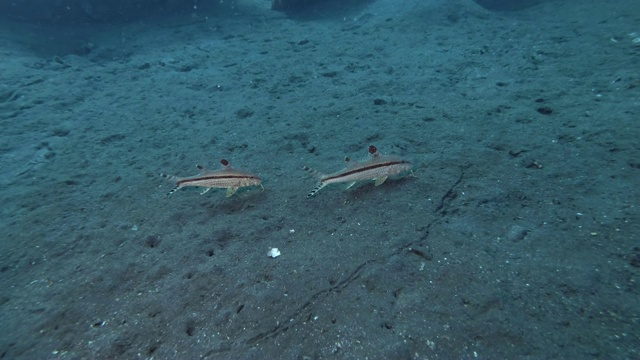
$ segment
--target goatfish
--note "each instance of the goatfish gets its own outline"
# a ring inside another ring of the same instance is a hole
[[[219,170],[213,171],[205,169],[202,165],[196,165],[200,172],[198,175],[187,177],[180,177],[164,174],[159,174],[163,177],[171,181],[175,181],[175,186],[168,192],[167,196],[184,187],[203,187],[204,189],[200,195],[207,193],[211,188],[226,188],[226,197],[232,196],[240,187],[259,186],[264,190],[261,183],[261,178],[253,174],[232,168],[228,160],[222,159],[220,162],[222,166]]]
[[[359,162],[351,162],[348,157],[344,159],[348,164],[346,168],[338,172],[328,175],[322,174],[305,166],[303,169],[319,176],[320,180],[318,184],[307,196],[311,197],[317,194],[321,189],[330,184],[339,183],[348,183],[347,189],[351,188],[357,181],[375,180],[375,187],[383,184],[389,176],[395,175],[407,171],[411,171],[412,165],[410,162],[393,156],[385,156],[380,153],[374,145],[368,147],[369,157],[367,160]]]

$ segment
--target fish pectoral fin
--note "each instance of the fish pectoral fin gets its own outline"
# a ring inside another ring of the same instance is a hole
[[[235,194],[238,189],[238,187],[228,187],[226,193],[226,197],[230,197]]]
[[[352,187],[356,184],[355,180],[354,182],[350,182],[347,186],[346,189],[350,189]]]
[[[375,186],[378,186],[382,184],[386,181],[388,177],[386,176],[382,177],[380,177],[375,179]]]
[[[203,195],[208,192],[211,188],[208,187],[204,189],[200,194],[201,195]]]

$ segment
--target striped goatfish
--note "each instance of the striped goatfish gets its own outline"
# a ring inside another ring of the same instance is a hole
[[[305,166],[305,170],[320,176],[320,183],[307,195],[311,198],[327,185],[337,183],[349,182],[347,189],[351,188],[357,181],[374,180],[376,186],[380,185],[385,182],[388,177],[394,175],[411,170],[412,164],[408,161],[395,157],[381,155],[375,146],[371,145],[368,150],[370,156],[367,160],[359,162],[350,162],[350,158],[344,158],[348,165],[344,170],[328,175],[321,174]]]
[[[201,187],[205,188],[200,195],[207,193],[212,188],[226,188],[226,197],[231,197],[240,187],[255,186],[260,186],[262,189],[261,179],[257,176],[250,173],[233,169],[228,160],[222,158],[221,162],[222,168],[216,171],[206,170],[203,166],[197,165],[197,167],[200,171],[199,175],[188,177],[179,177],[163,174],[161,176],[176,182],[175,187],[166,195],[170,195],[181,188],[190,186]]]

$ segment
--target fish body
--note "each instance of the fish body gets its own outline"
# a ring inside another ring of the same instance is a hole
[[[394,175],[411,170],[412,163],[397,157],[381,155],[375,146],[371,145],[369,148],[369,159],[359,162],[351,162],[347,157],[348,166],[344,169],[338,172],[327,175],[320,174],[320,180],[318,184],[307,196],[311,197],[327,185],[337,183],[349,183],[348,188],[349,188],[359,181],[375,180],[375,187],[385,182],[388,177]],[[315,172],[315,171],[305,167],[305,170]]]
[[[179,177],[163,174],[160,175],[176,183],[167,196],[184,187],[200,187],[205,188],[200,194],[204,194],[212,188],[222,188],[227,189],[226,196],[231,197],[240,187],[257,186],[262,187],[261,182],[261,178],[253,174],[232,168],[227,160],[223,159],[221,161],[222,168],[216,171],[206,170],[201,166],[197,168],[201,170],[200,174],[189,177]]]

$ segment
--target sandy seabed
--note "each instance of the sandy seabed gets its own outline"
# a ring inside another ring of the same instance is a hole
[[[439,2],[378,0],[366,6],[306,17],[288,16],[261,6],[242,6],[231,12],[104,27],[70,46],[74,51],[55,50],[55,32],[49,45],[3,31],[0,40],[0,160],[1,239],[0,359],[447,359],[640,358],[640,215],[640,39],[640,4],[636,1],[553,1],[517,12],[494,13],[466,0]],[[415,176],[397,176],[376,187],[366,181],[347,190],[341,185],[329,185],[312,198],[306,197],[317,181],[302,169],[303,165],[328,173],[342,169],[344,156],[362,160],[373,143],[383,153],[413,161]],[[215,170],[221,158],[262,177],[265,190],[246,188],[229,198],[215,189],[202,196],[193,188],[165,196],[172,186],[157,174],[194,175],[196,163]],[[275,259],[266,255],[274,246],[283,253]]]

